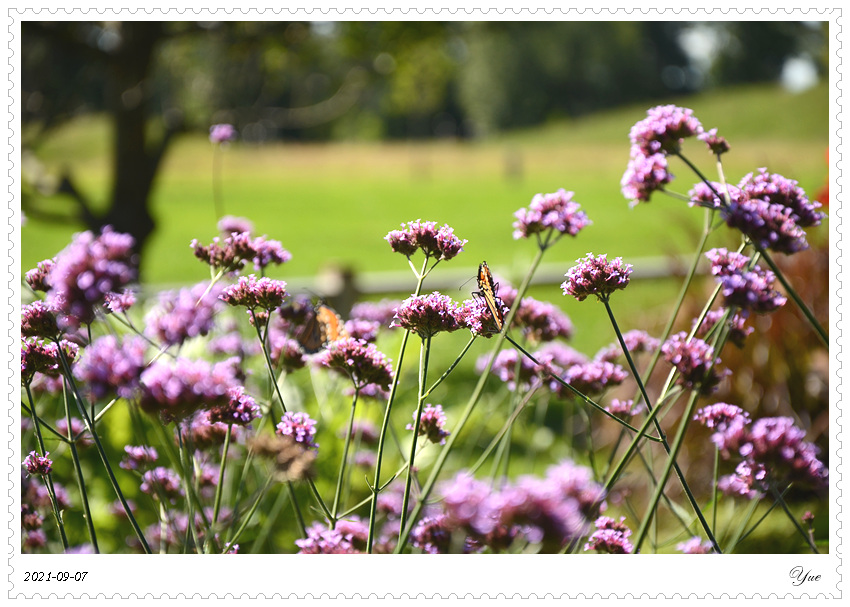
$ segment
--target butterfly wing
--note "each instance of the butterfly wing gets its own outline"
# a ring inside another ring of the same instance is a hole
[[[297,340],[304,352],[311,354],[319,351],[325,344],[322,326],[319,317],[318,310],[314,309],[307,319],[296,337]]]
[[[493,277],[485,261],[479,265],[477,280],[480,292],[499,332],[501,332],[504,326],[504,316],[496,296],[496,288]]]

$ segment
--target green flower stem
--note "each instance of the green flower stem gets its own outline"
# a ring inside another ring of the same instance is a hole
[[[381,483],[380,479],[386,436],[390,423],[390,416],[400,377],[404,355],[411,330],[405,330],[403,334],[395,371],[380,432],[376,461],[374,483],[372,487],[374,498],[371,502],[370,511],[369,529],[367,541],[367,553],[371,553],[376,533],[377,507],[377,495],[381,490]],[[417,284],[413,295],[418,296],[421,292],[428,261],[426,256],[421,271],[417,271],[408,257],[408,262],[417,278]]]
[[[672,465],[683,489],[708,538],[715,550],[719,553],[719,547],[710,527],[703,514],[685,478],[684,474],[676,461],[674,456],[670,455],[670,446],[657,418],[653,418],[653,422],[665,450],[672,460]],[[629,366],[643,397],[648,410],[652,411],[653,407],[645,388],[644,384],[626,345],[620,329],[613,314],[608,297],[602,297],[601,300],[605,307]]]
[[[59,509],[56,497],[54,484],[51,471],[45,477],[45,481],[55,521],[57,525],[63,545],[63,549],[67,550],[69,546],[61,511]],[[25,385],[27,396],[30,403],[29,412],[33,422],[36,436],[40,451],[41,456],[46,457],[46,451],[44,442],[40,427],[40,419],[35,413],[35,406],[30,387],[30,383],[28,381]],[[69,442],[64,436],[65,442]],[[55,431],[60,437],[61,434]],[[69,434],[70,432],[70,423],[69,425]]]
[[[78,451],[75,443],[71,438],[71,415],[70,402],[71,396],[66,392],[64,396],[64,404],[68,430],[68,440],[82,502],[85,518],[90,540],[95,553],[100,553],[98,544],[87,495],[86,486],[80,462]],[[78,403],[78,409],[85,413],[85,407]],[[61,348],[59,350],[61,354]]]
[[[805,531],[797,519],[790,510],[782,495],[778,491],[774,485],[770,483],[770,491],[785,513],[800,534],[806,541],[814,554],[820,554],[810,534]]]
[[[478,336],[473,334],[458,356],[443,374],[423,395],[426,398],[443,382],[456,367],[468,351]]]
[[[251,552],[255,554],[262,554],[267,540],[278,520],[287,502],[291,503],[289,491],[281,490],[277,492],[277,496],[270,510],[266,511],[266,516],[256,535],[256,540],[251,547]],[[227,539],[225,545],[231,540]]]
[[[519,415],[524,409],[537,389],[537,387],[529,390],[523,399],[518,405],[501,429],[493,438],[485,450],[473,466],[469,470],[469,474],[474,474],[483,464],[492,452],[500,442],[502,438],[507,432]]]
[[[203,517],[203,511],[197,500],[194,487],[191,482],[193,475],[194,466],[191,461],[183,439],[183,432],[181,427],[178,423],[177,427],[178,445],[178,452],[180,457],[181,467],[181,479],[183,483],[187,502],[187,529],[191,536],[197,552],[201,550],[197,529],[195,522],[195,510]],[[184,542],[184,554],[188,549],[188,542]],[[204,519],[204,526],[209,527],[208,523]]]
[[[424,392],[426,383],[431,344],[431,335],[422,338],[420,348],[419,389],[417,409],[415,420],[413,426],[409,462],[400,520],[400,535],[407,522],[408,509],[412,484],[415,473],[414,467],[415,463],[416,449],[420,426],[421,417],[425,402]]]
[[[676,458],[684,442],[684,438],[691,419],[693,415],[693,411],[699,396],[699,390],[693,390],[678,429],[664,469],[653,494],[651,501],[642,521],[634,543],[635,551],[639,551],[648,531],[649,524],[654,517],[660,497],[663,492],[675,463]],[[706,522],[703,528],[710,534],[709,538],[715,550],[719,553],[720,551]],[[701,517],[701,511],[697,509],[697,514]],[[700,522],[704,522],[703,517]]]
[[[34,409],[27,405],[21,400],[21,407],[28,416],[34,417],[34,421],[38,424],[39,428],[44,429],[51,433],[56,439],[62,442],[67,443],[71,442],[67,437],[63,435],[51,425],[42,418],[34,414]],[[28,398],[32,399],[31,394]],[[30,390],[27,385],[27,390]]]
[[[558,383],[568,389],[585,403],[593,407],[625,428],[634,432],[638,432],[638,429],[634,427],[610,412],[556,375],[552,373],[547,374]],[[505,338],[535,364],[539,366],[541,365],[534,356],[527,351],[509,336]],[[644,438],[656,442],[662,442],[661,438],[646,434]]]
[[[332,508],[332,514],[330,524],[333,529],[338,519],[339,506],[342,494],[346,467],[353,430],[356,406],[358,401],[359,389],[355,385],[355,390],[352,402],[348,425],[345,440],[343,454],[341,459],[339,472],[334,500]]]
[[[751,527],[744,532],[743,531],[759,504],[759,500],[752,498],[748,514],[742,521],[736,534],[733,538],[733,542],[731,548],[727,548],[727,552],[731,552],[732,548],[752,534],[756,529],[770,514],[780,504],[776,499]],[[782,498],[791,489],[791,484],[786,489],[781,492]]]
[[[228,423],[223,445],[218,480],[215,493],[212,520],[212,524],[216,525],[218,521],[222,496],[222,488],[224,483],[224,479],[226,463],[232,436],[233,423]]]
[[[287,411],[284,400],[275,376],[274,366],[271,360],[267,340],[268,334],[264,336],[262,330],[259,325],[258,320],[252,309],[250,312],[257,335],[260,342],[270,381],[281,405],[282,413],[286,413]],[[270,416],[270,420],[274,428],[274,416]]]
[[[719,449],[715,446],[714,460],[712,480],[712,499],[711,503],[712,507],[712,528],[716,534],[717,528],[717,515],[719,496],[718,482],[719,472],[719,464],[720,454]]]
[[[369,496],[363,499],[355,505],[340,513],[339,518],[341,519],[346,517],[357,511],[361,507],[372,501],[377,492],[372,492]],[[390,478],[384,485],[384,486],[378,489],[382,490],[385,488],[403,473],[407,470],[407,462],[405,462]]]
[[[815,317],[813,313],[796,291],[790,284],[767,251],[757,243],[751,241],[753,245],[777,277],[785,290],[794,301],[799,310],[803,313],[809,323],[815,331],[823,344],[828,349],[829,347],[829,337],[825,330]]]
[[[414,523],[418,518],[454,445],[471,415],[483,391],[485,385],[489,378],[490,371],[497,355],[505,340],[507,328],[510,327],[530,283],[531,279],[542,259],[546,248],[540,247],[532,262],[530,268],[517,291],[517,295],[513,305],[505,320],[503,331],[495,337],[487,363],[472,394],[469,399],[467,405],[440,453],[414,507],[410,520]],[[397,552],[401,551],[405,546],[411,530],[411,525],[407,525],[398,539]]]
[[[266,480],[265,484],[259,492],[247,515],[243,517],[242,522],[235,532],[233,536],[224,548],[222,552],[224,555],[232,550],[233,546],[247,527],[272,481],[273,477],[274,476],[270,475]]]

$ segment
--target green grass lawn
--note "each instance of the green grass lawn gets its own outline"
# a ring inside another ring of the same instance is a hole
[[[546,253],[546,262],[563,263],[565,269],[588,251],[632,258],[690,251],[702,221],[702,213],[664,195],[650,203],[631,210],[620,193],[619,183],[629,155],[628,130],[652,104],[648,103],[503,135],[483,142],[419,142],[233,145],[222,151],[222,187],[225,212],[253,219],[258,232],[281,241],[294,257],[291,262],[270,272],[278,278],[311,276],[331,262],[361,272],[404,270],[407,261],[391,252],[382,237],[403,222],[421,218],[447,223],[469,243],[451,267],[468,267],[470,277],[482,258],[502,274],[519,281],[534,253],[534,243],[512,240],[513,212],[529,203],[534,193],[570,189],[594,223],[576,238],[568,238]],[[795,179],[810,193],[820,187],[826,175],[824,155],[828,141],[827,89],[823,86],[795,96],[774,87],[753,87],[665,101],[691,106],[706,128],[716,126],[732,145],[724,169],[731,183],[761,166]],[[196,282],[207,277],[209,271],[194,258],[188,245],[194,237],[206,243],[216,234],[212,194],[213,148],[201,134],[180,138],[167,156],[151,201],[158,228],[143,256],[142,281],[154,285]],[[109,191],[108,128],[102,119],[87,116],[69,125],[38,151],[50,173],[68,166],[81,187],[97,203]],[[47,224],[32,220],[22,230],[22,272],[59,251],[80,226]],[[689,140],[684,150],[710,178],[717,178],[713,161],[701,143]],[[671,166],[678,178],[670,188],[685,193],[696,181],[680,162]]]

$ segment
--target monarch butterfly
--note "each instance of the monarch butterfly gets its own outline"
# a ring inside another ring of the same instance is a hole
[[[498,331],[501,332],[504,326],[504,315],[501,306],[501,301],[497,299],[496,292],[499,286],[494,283],[493,277],[485,260],[479,266],[477,280],[480,291],[478,295],[483,297],[486,305],[491,314]]]
[[[330,343],[348,336],[340,316],[330,307],[321,302],[313,308],[313,313],[308,319],[296,338],[304,351],[309,354],[315,353]]]

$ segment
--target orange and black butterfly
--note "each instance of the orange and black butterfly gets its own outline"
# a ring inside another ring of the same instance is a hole
[[[321,302],[313,308],[313,313],[307,320],[296,338],[304,351],[309,354],[317,352],[324,347],[333,342],[348,336],[341,317],[329,306]]]
[[[478,270],[477,281],[480,292],[477,294],[483,298],[488,309],[499,332],[503,329],[505,320],[500,301],[497,296],[498,284],[495,283],[486,261],[480,264]]]

